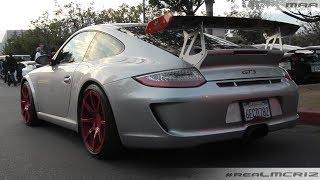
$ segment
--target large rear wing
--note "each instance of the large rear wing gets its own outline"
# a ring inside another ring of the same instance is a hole
[[[245,18],[229,17],[219,17],[197,16],[173,16],[171,12],[167,14],[159,17],[149,22],[144,31],[148,34],[153,34],[161,32],[165,30],[183,30],[184,38],[184,42],[183,46],[181,50],[180,57],[186,61],[197,67],[199,67],[206,56],[207,55],[207,51],[205,46],[204,31],[205,28],[213,28],[234,29],[250,31],[261,30],[264,32],[264,36],[266,40],[265,49],[269,49],[272,50],[277,40],[279,40],[280,48],[283,51],[282,42],[282,37],[292,35],[301,27],[297,25],[281,22],[272,21],[259,19]],[[195,42],[198,37],[200,38],[202,52],[190,56],[190,52]]]
[[[269,35],[273,35],[279,32],[279,28],[282,36],[286,36],[294,34],[300,27],[298,25],[281,22],[265,20],[261,19],[245,18],[229,17],[219,17],[197,16],[174,16],[170,13],[159,17],[149,22],[146,28],[146,32],[151,34],[155,33],[160,32],[166,29],[180,29],[182,30],[196,28],[201,25],[205,28],[222,28],[227,29],[252,30],[262,30]]]

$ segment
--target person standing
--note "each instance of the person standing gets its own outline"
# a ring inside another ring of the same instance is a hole
[[[8,84],[10,87],[11,83],[13,83],[15,87],[17,84],[16,80],[15,79],[14,74],[17,68],[17,62],[15,58],[13,57],[12,53],[9,53],[8,62],[7,61],[8,65],[9,76],[8,79]]]
[[[3,60],[0,59],[0,74],[2,74],[3,66],[2,68]]]
[[[19,84],[21,81],[23,76],[22,75],[23,64],[22,63],[18,63],[17,65],[16,74],[16,78]]]
[[[3,69],[4,79],[4,83],[7,83],[8,79],[8,57],[6,56],[4,60],[2,65]]]
[[[42,44],[40,44],[39,47],[36,48],[36,52],[35,56],[34,61],[36,61],[38,57],[42,56],[44,54],[44,50],[42,49],[44,49],[44,45]]]
[[[39,57],[42,55],[41,50],[40,46],[39,48],[38,46],[36,50],[35,59],[34,58],[35,62],[38,58]]]

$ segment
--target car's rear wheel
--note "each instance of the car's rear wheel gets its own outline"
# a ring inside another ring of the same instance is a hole
[[[115,158],[120,153],[121,149],[121,144],[117,129],[111,108],[111,107],[106,97],[103,92],[98,86],[94,85],[89,85],[84,91],[81,98],[79,108],[79,129],[85,146],[89,153],[94,156],[98,158],[104,157],[105,158]]]
[[[21,113],[24,121],[27,126],[33,126],[37,124],[38,122],[33,99],[30,87],[28,82],[24,82],[21,86]]]

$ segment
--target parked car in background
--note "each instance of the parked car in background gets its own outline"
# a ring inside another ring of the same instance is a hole
[[[290,51],[289,51],[284,55],[282,60],[279,66],[285,69],[286,69],[297,84],[311,83],[315,83],[320,82],[320,46],[312,46],[304,48]]]
[[[19,61],[31,61],[31,56],[29,55],[13,55],[13,57],[17,59]]]
[[[13,55],[14,58],[16,58],[16,60],[21,61],[31,61],[31,56],[29,55]],[[4,60],[6,56],[9,56],[7,55],[2,55],[1,54],[0,59]]]
[[[283,52],[286,53],[286,52],[294,50],[300,49],[302,48],[298,46],[294,46],[285,44],[283,46]],[[257,48],[260,49],[265,49],[265,44],[254,44],[256,45],[252,45],[252,46]],[[279,44],[274,44],[274,45],[273,49],[280,50],[281,48]],[[270,45],[267,47],[269,48],[272,46]]]
[[[0,58],[1,61],[5,60],[5,57],[8,55],[1,55]]]
[[[297,84],[311,83],[315,83],[320,82],[320,46],[313,46],[303,47],[288,45],[283,45],[283,52],[285,53],[279,65],[281,67],[288,71],[290,75]],[[252,46],[255,47],[259,49],[263,49],[265,48],[265,44],[257,44]],[[279,44],[275,44],[273,49],[277,49],[279,50],[281,49]]]
[[[320,53],[320,46],[309,46],[304,48],[305,49],[312,50],[313,51],[317,54],[319,55]]]

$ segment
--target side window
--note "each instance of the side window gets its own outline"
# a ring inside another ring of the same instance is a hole
[[[101,33],[97,33],[89,47],[87,53],[85,57],[85,59],[89,61],[93,60],[97,60],[103,58],[117,55],[121,53],[123,51],[124,47],[124,46],[120,41],[113,37],[109,35]]]
[[[96,33],[97,32],[83,32],[73,37],[63,48],[59,53],[56,59],[62,63],[74,62],[78,62],[82,61],[86,52],[88,47]]]

